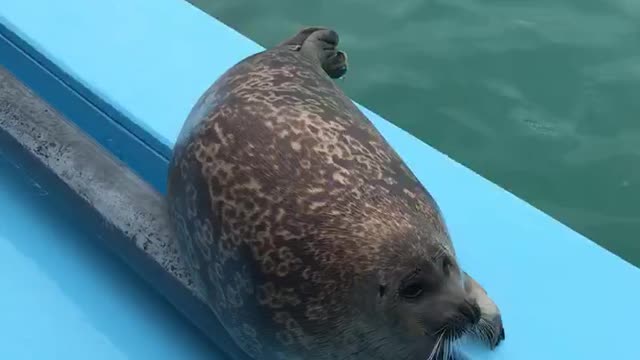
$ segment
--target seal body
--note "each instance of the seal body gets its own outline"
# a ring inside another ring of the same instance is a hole
[[[256,360],[287,359],[401,359],[414,360],[455,358],[452,342],[465,333],[476,333],[493,348],[504,336],[498,309],[476,282],[459,269],[445,223],[435,201],[370,122],[332,80],[346,72],[346,55],[337,50],[338,34],[325,28],[306,28],[278,46],[246,58],[224,73],[204,94],[192,110],[178,138],[170,165],[168,196],[170,215],[175,225],[178,243],[202,296],[237,344]]]

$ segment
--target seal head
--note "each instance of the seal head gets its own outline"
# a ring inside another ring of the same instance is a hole
[[[452,343],[464,333],[477,334],[492,348],[504,337],[499,311],[480,286],[460,269],[444,220],[433,198],[360,110],[331,80],[345,74],[348,57],[338,49],[338,33],[327,28],[313,27],[304,30],[275,47],[246,58],[224,73],[196,103],[177,140],[169,170],[168,202],[180,248],[199,292],[238,345],[255,360],[401,359],[412,360],[457,358]]]

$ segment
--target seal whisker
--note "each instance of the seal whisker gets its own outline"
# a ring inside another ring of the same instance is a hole
[[[444,341],[443,352],[443,358],[444,360],[448,360],[451,347],[451,339],[450,337],[446,337]]]
[[[438,354],[444,334],[444,332],[442,332],[438,337],[429,356],[428,356],[427,360],[436,360],[435,357]]]
[[[487,330],[481,321],[474,329],[473,336],[484,342],[487,341],[489,335],[488,334]]]
[[[444,324],[434,332],[430,334],[428,336],[435,337],[446,331],[448,326],[447,324]]]
[[[442,358],[443,354],[446,350],[447,336],[445,333],[440,342],[435,355],[434,358],[439,360]]]
[[[495,332],[493,327],[490,323],[483,319],[481,319],[483,320],[479,323],[486,337],[485,340],[488,341],[494,337],[495,336]]]

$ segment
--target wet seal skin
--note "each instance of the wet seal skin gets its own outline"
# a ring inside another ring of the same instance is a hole
[[[333,82],[347,72],[347,56],[337,49],[339,38],[335,31],[318,26],[304,29],[277,46],[244,59],[222,75],[196,103],[179,136],[170,165],[168,196],[169,210],[183,255],[203,297],[237,344],[256,360],[314,360],[337,359],[395,360],[460,359],[465,356],[453,346],[461,336],[474,336],[493,349],[505,337],[499,310],[480,285],[460,268],[442,214],[432,197],[359,109]]]

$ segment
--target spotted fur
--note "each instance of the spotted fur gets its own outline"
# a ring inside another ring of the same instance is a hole
[[[436,203],[404,163],[363,114],[329,77],[317,59],[300,49],[306,37],[303,33],[290,41],[241,61],[221,76],[195,105],[178,139],[170,165],[168,198],[180,246],[210,307],[239,345],[254,359],[361,359],[384,359],[377,348],[387,333],[368,334],[369,329],[354,303],[359,282],[407,258],[430,256],[434,246],[453,255],[454,251]],[[335,31],[323,30],[337,40]]]

